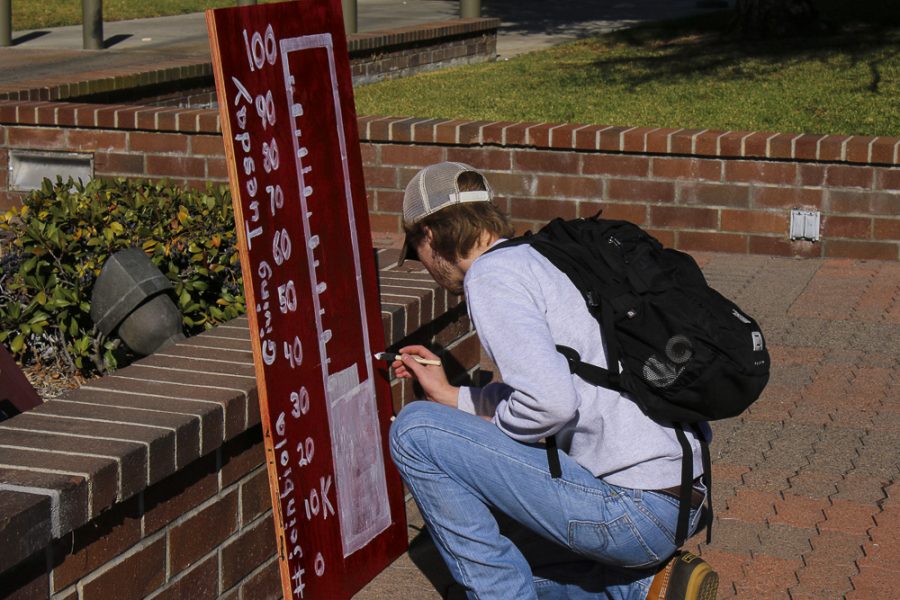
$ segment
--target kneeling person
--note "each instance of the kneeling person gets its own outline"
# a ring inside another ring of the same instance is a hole
[[[469,313],[484,349],[497,366],[502,380],[479,388],[451,386],[441,366],[419,364],[412,357],[438,358],[424,346],[401,347],[402,358],[392,364],[398,377],[418,379],[428,401],[405,406],[391,428],[391,452],[452,575],[472,599],[581,598],[645,599],[652,592],[654,598],[715,598],[717,575],[700,559],[687,553],[676,554],[675,538],[682,453],[673,428],[647,418],[632,401],[617,392],[590,384],[571,374],[566,359],[556,351],[556,344],[573,347],[586,362],[606,367],[601,330],[570,279],[527,244],[488,250],[514,233],[508,219],[493,206],[490,184],[472,167],[459,163],[440,163],[421,170],[408,184],[403,203],[407,245],[439,284],[454,294],[465,293]],[[695,497],[690,514],[690,533],[698,530],[704,490],[699,478],[703,471],[699,441],[689,433],[694,459]],[[547,438],[558,444],[561,476],[553,479],[548,469]]]

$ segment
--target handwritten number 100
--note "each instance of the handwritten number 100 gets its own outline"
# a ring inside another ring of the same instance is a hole
[[[261,36],[259,32],[254,32],[250,37],[245,29],[243,32],[243,37],[251,72],[264,66],[267,61],[269,65],[274,65],[277,58],[277,46],[273,30],[270,24],[266,30],[264,36]]]

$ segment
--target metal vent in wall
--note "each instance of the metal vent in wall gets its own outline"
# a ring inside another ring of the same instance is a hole
[[[55,181],[58,175],[64,181],[71,177],[75,180],[89,181],[93,176],[93,154],[85,154],[61,152],[10,150],[9,155],[9,189],[16,191],[27,191],[39,189],[44,178]]]

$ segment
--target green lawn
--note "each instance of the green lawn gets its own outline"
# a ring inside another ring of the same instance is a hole
[[[219,8],[237,5],[236,0],[102,0],[104,20],[110,21],[181,14],[195,12],[200,12],[209,8]],[[14,30],[24,30],[67,25],[76,25],[82,23],[82,2],[78,0],[12,0],[12,22]],[[259,4],[280,0],[258,0]]]
[[[511,120],[839,134],[900,135],[900,12],[874,0],[857,0],[856,5],[834,4],[841,12],[827,13],[844,24],[838,32],[779,42],[745,42],[723,35],[729,15],[716,14],[613,33],[494,63],[445,70],[361,87],[355,91],[358,113],[481,120]]]

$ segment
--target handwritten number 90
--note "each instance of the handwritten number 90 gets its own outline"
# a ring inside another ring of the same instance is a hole
[[[266,129],[270,125],[274,125],[276,120],[276,111],[273,98],[271,91],[267,91],[265,95],[261,94],[257,95],[255,102],[256,111],[262,122],[263,129]]]
[[[265,64],[274,65],[277,58],[277,46],[272,26],[269,24],[263,37],[258,31],[249,36],[246,30],[242,31],[249,64],[251,71],[262,68]]]

